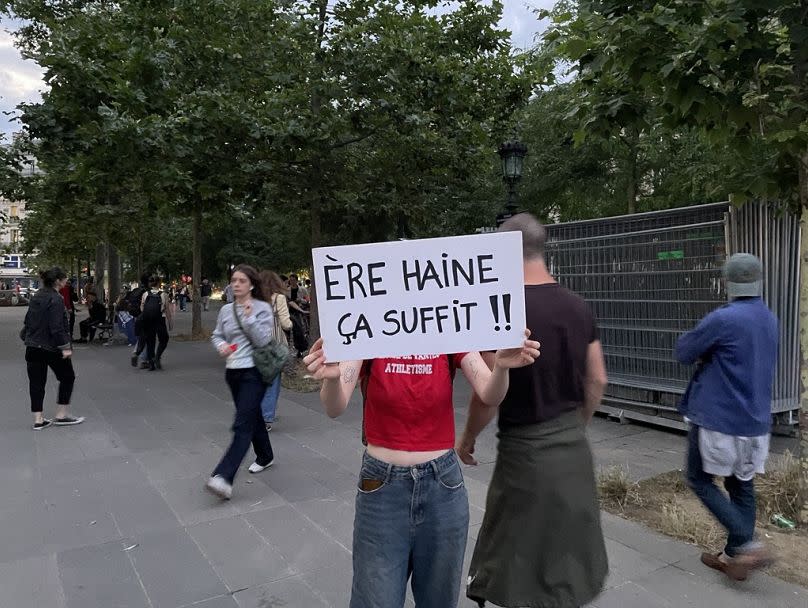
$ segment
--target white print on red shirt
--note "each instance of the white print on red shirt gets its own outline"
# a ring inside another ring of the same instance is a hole
[[[387,363],[384,373],[404,375],[432,375],[433,371],[433,364],[414,364],[392,363]]]
[[[387,362],[384,373],[402,375],[433,375],[433,364],[408,364],[392,362]],[[407,361],[434,361],[442,355],[416,355],[414,356],[405,356],[397,357],[397,359]]]

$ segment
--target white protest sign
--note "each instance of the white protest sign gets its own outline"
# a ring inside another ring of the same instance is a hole
[[[524,293],[521,232],[500,233],[347,246],[317,248],[313,250],[315,281],[321,333],[323,337],[326,360],[330,362],[413,355],[442,354],[516,347],[523,343],[526,324]]]

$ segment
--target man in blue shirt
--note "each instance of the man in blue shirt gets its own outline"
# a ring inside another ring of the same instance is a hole
[[[675,351],[678,361],[698,365],[678,410],[690,421],[687,473],[688,484],[707,508],[728,531],[728,539],[724,551],[718,555],[702,553],[701,562],[737,580],[744,580],[749,572],[766,564],[770,560],[765,547],[755,540],[756,503],[753,478],[756,473],[763,473],[769,447],[772,384],[778,349],[778,321],[762,300],[762,267],[757,257],[741,252],[732,256],[725,265],[724,272],[729,303],[707,315],[694,329],[679,338]],[[728,498],[714,483],[714,475],[724,477]]]

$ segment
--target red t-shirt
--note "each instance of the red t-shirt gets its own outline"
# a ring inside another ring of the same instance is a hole
[[[70,288],[65,286],[59,292],[63,299],[66,310],[73,310],[73,303],[71,299]]]
[[[455,440],[453,403],[452,399],[453,387],[449,355],[419,355],[407,357],[374,359],[363,367],[362,375],[368,374],[365,402],[365,435],[369,444],[390,449],[409,451],[430,451],[453,448]],[[452,355],[452,367],[459,368],[465,353]]]

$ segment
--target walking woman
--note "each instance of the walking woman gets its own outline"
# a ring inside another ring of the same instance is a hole
[[[59,292],[67,283],[66,274],[57,266],[40,274],[43,285],[31,299],[20,336],[26,345],[26,362],[34,430],[41,430],[51,425],[64,426],[80,424],[84,419],[69,416],[68,410],[75,380],[75,375],[71,361],[72,353],[71,339],[69,335],[69,317],[62,297]],[[50,366],[59,382],[56,416],[53,420],[44,418],[43,409],[48,370]]]
[[[287,340],[286,335],[292,328],[292,321],[290,317],[284,285],[279,276],[274,271],[264,270],[260,275],[265,294],[273,310],[275,339],[282,342]],[[261,405],[263,420],[268,431],[272,429],[272,424],[274,424],[281,385],[281,373],[268,388],[263,398]]]
[[[236,410],[232,442],[206,485],[207,490],[224,500],[231,499],[233,480],[252,442],[257,459],[249,468],[250,473],[258,473],[272,465],[274,457],[268,433],[262,418],[261,403],[267,388],[253,360],[253,346],[260,348],[267,345],[273,337],[274,322],[271,306],[266,300],[258,272],[250,265],[238,265],[233,272],[230,283],[233,289],[234,303],[223,306],[218,316],[217,324],[212,337],[212,343],[222,357],[226,359],[226,380],[234,400]]]

